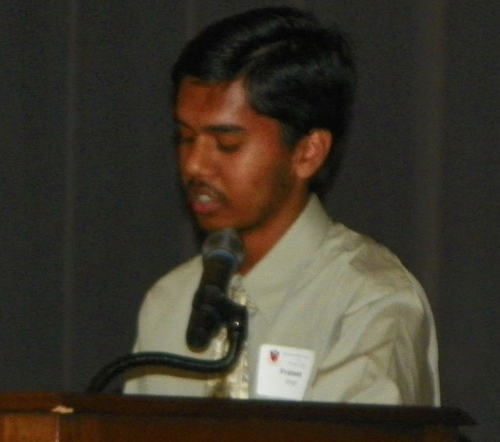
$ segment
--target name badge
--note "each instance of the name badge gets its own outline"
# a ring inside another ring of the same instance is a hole
[[[310,350],[266,344],[260,346],[257,380],[257,395],[278,399],[297,400],[303,399],[312,369],[314,361],[314,352]]]

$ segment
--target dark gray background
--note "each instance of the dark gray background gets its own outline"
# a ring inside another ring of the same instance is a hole
[[[467,432],[471,440],[500,440],[500,331],[496,321],[500,313],[499,231],[500,87],[500,9],[497,0],[379,0],[253,1],[237,0],[46,0],[1,0],[0,5],[0,175],[1,203],[0,240],[0,391],[61,390],[81,391],[100,366],[127,351],[132,344],[137,310],[145,291],[157,278],[197,250],[177,186],[175,150],[170,141],[168,71],[180,48],[190,36],[214,19],[255,6],[286,4],[311,9],[327,22],[335,21],[352,36],[358,60],[360,80],[355,122],[348,145],[349,152],[334,190],[326,197],[330,213],[348,225],[370,235],[394,250],[423,283],[434,307],[440,339],[443,403],[463,408],[478,420],[479,426]]]

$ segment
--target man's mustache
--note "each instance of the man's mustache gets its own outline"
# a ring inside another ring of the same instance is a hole
[[[227,202],[228,200],[225,194],[213,185],[204,181],[196,180],[190,180],[182,186],[183,187],[189,199],[193,199],[200,194],[206,194],[211,197],[222,202]]]

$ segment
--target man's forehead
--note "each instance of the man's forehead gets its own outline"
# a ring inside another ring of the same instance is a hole
[[[194,103],[198,105],[213,105],[237,106],[248,105],[247,93],[245,89],[243,80],[239,79],[228,82],[224,82],[212,83],[203,81],[193,77],[186,77],[181,83],[178,93],[176,106],[177,108]]]
[[[248,102],[246,92],[244,88],[244,82],[240,79],[229,82],[213,83],[208,83],[192,77],[187,77],[181,82],[174,111],[174,117],[180,123],[187,126],[193,125],[212,126],[217,126],[223,131],[234,130],[240,123],[242,118],[254,117],[256,114]]]

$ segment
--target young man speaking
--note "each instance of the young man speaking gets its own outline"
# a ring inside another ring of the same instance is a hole
[[[353,65],[343,37],[335,30],[323,28],[313,16],[292,8],[263,8],[240,14],[211,25],[186,46],[173,69],[180,174],[191,209],[200,227],[208,233],[231,227],[237,231],[247,251],[239,273],[232,279],[230,292],[244,292],[249,312],[249,334],[244,356],[232,373],[215,379],[150,370],[127,382],[126,393],[184,396],[208,396],[363,403],[439,405],[437,347],[433,320],[424,292],[416,280],[386,248],[330,219],[317,197],[329,182],[336,159],[334,153],[348,125],[354,82]],[[186,330],[191,311],[191,303],[203,270],[200,255],[170,272],[149,291],[141,310],[135,351],[161,351],[206,359],[217,358],[217,341],[201,354],[192,352],[186,344]]]

